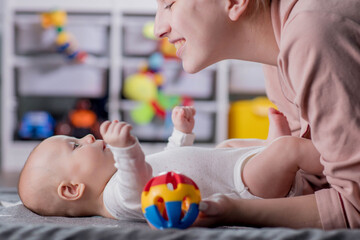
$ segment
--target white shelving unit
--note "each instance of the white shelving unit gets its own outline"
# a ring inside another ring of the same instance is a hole
[[[129,1],[119,0],[87,0],[85,4],[84,0],[64,0],[60,1],[50,0],[4,0],[3,15],[2,68],[2,77],[1,140],[1,171],[20,171],[29,153],[40,142],[18,140],[15,135],[19,122],[17,109],[21,108],[19,100],[19,86],[15,83],[18,76],[15,70],[23,67],[34,68],[51,63],[55,64],[64,62],[59,57],[38,55],[23,55],[18,53],[16,34],[15,28],[20,16],[33,15],[55,9],[61,9],[73,14],[83,16],[99,17],[103,20],[94,20],[94,24],[105,24],[108,31],[108,47],[106,55],[93,55],[85,67],[106,69],[108,73],[106,90],[108,94],[107,103],[108,119],[124,119],[122,113],[132,109],[134,102],[121,99],[123,67],[130,58],[124,55],[123,42],[123,28],[125,16],[154,16],[157,7],[155,0],[133,0]],[[213,146],[227,137],[228,93],[228,83],[230,66],[229,62],[222,62],[213,66],[216,75],[215,80],[213,97],[210,99],[194,100],[198,113],[211,113],[215,124],[213,130],[213,138],[200,144],[204,146]],[[163,149],[166,143],[143,143],[145,153],[157,152]],[[29,76],[26,72],[24,80]],[[201,126],[201,121],[196,123]]]

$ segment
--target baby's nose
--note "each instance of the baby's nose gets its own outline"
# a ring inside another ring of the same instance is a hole
[[[95,138],[92,134],[89,134],[84,137],[84,138],[88,143],[92,143],[95,142],[96,139]]]

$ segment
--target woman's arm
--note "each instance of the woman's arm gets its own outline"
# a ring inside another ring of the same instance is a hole
[[[259,227],[278,227],[301,228],[322,228],[314,193],[310,195],[288,198],[266,199],[239,199],[231,198],[225,195],[214,195],[211,198],[200,203],[200,210],[201,212],[194,226],[203,226],[209,227],[229,225]]]
[[[331,188],[316,192],[316,197],[323,227],[327,229],[342,228],[360,228],[360,200],[359,196],[360,188],[359,170],[360,166],[360,97],[359,93],[360,85],[360,53],[358,41],[352,36],[360,35],[360,16],[354,14],[354,8],[360,6],[359,1],[347,1],[345,6],[331,8],[331,13],[325,10],[321,15],[316,11],[299,13],[283,29],[281,38],[282,52],[279,56],[279,71],[283,77],[283,84],[286,96],[299,108],[299,115],[302,128],[301,134],[306,134],[306,129],[310,130],[311,138],[316,148],[321,155],[320,161],[324,168],[324,174]]]

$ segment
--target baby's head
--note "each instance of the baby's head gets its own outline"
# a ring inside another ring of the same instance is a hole
[[[102,201],[102,193],[107,183],[116,171],[114,164],[113,156],[110,149],[106,148],[104,141],[95,139],[92,135],[88,135],[80,139],[66,136],[56,136],[48,138],[39,144],[30,154],[20,175],[18,190],[20,198],[25,206],[31,210],[41,215],[62,216],[72,216],[93,215],[90,209],[96,207],[96,202]]]

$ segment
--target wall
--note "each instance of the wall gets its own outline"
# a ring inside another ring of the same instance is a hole
[[[1,67],[2,55],[1,57],[2,51],[2,35],[3,19],[3,0],[0,0],[0,93],[1,91],[1,79],[2,73],[1,75],[2,70]],[[1,125],[1,96],[0,98],[0,127]],[[1,156],[0,158],[0,166],[1,164]],[[1,145],[1,138],[0,140],[0,147]],[[1,146],[0,148],[0,153],[1,151]],[[1,130],[0,128],[0,132],[1,134]]]
[[[2,28],[2,24],[3,20],[2,22],[3,12],[3,0],[0,0],[0,34],[1,32]]]

